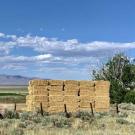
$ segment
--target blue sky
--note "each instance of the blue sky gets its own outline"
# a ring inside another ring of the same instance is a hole
[[[135,0],[11,0],[0,0],[0,67],[1,65],[0,74],[17,74],[27,76],[34,76],[46,78],[59,79],[91,79],[90,74],[93,69],[97,69],[111,57],[118,52],[123,52],[131,58],[135,58],[135,7]]]

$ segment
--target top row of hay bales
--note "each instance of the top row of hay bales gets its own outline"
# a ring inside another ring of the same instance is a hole
[[[92,87],[96,85],[108,85],[109,86],[110,85],[108,81],[101,81],[103,80],[99,81],[88,81],[84,80],[86,81],[80,80],[82,81],[70,80],[31,80],[29,83],[29,85],[33,86],[32,85],[44,86],[49,85],[53,86],[57,85],[55,86],[70,85],[79,86]]]

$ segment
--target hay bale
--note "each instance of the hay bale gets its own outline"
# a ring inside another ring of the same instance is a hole
[[[79,107],[75,107],[69,106],[67,104],[67,112],[78,112],[79,111]]]
[[[85,90],[80,90],[80,96],[93,96],[91,97],[95,96],[95,92],[93,91],[94,92]]]
[[[82,86],[80,86],[79,89],[82,90],[95,91],[95,87]]]
[[[94,101],[95,100],[95,96],[91,96],[85,95],[87,96],[80,96],[79,99],[81,101],[92,101],[90,100]]]
[[[31,91],[31,95],[41,95],[48,96],[49,92],[45,90],[33,90],[35,91]]]
[[[101,105],[101,109],[103,106],[110,106],[110,100],[96,100],[95,103],[96,108],[99,108]]]
[[[62,85],[60,86],[61,85],[58,86],[54,85],[50,87],[49,90],[52,91],[63,91],[63,86]]]
[[[105,92],[107,93],[97,92],[96,91],[95,96],[99,97],[97,96],[102,97],[100,96],[105,97],[109,97],[109,93]]]
[[[49,103],[47,102],[32,102],[32,106],[35,107],[40,107],[41,103],[42,103],[42,107],[46,107],[46,109],[49,105]]]
[[[48,90],[50,88],[48,84],[48,86],[46,85],[41,85],[43,86],[39,85],[41,86],[37,85],[32,85],[34,86],[31,86],[33,90]]]
[[[109,93],[109,86],[103,85],[99,85],[95,86],[95,92],[104,92],[102,93],[107,92]]]
[[[95,99],[97,101],[110,101],[110,98],[107,96],[96,96]]]
[[[59,101],[55,102],[56,101],[50,101],[49,104],[49,106],[53,107],[54,106],[59,107],[63,107],[64,106],[64,102]]]
[[[110,82],[108,81],[101,80],[99,81],[94,81],[95,85],[96,86],[101,85],[110,86]]]
[[[60,90],[55,91],[54,89],[53,91],[49,91],[49,96],[63,96],[64,94],[64,92]]]
[[[66,86],[71,86],[69,85],[74,86],[78,86],[79,85],[79,81],[71,80],[67,80],[65,81],[64,82],[65,87]]]
[[[92,99],[91,101],[80,101],[79,104],[80,108],[90,108],[90,103],[92,103],[93,109],[95,107],[95,103]]]
[[[31,100],[36,101],[36,102],[39,101],[41,102],[44,101],[48,102],[48,96],[39,95],[41,96],[37,95],[32,95],[31,98]]]
[[[78,91],[71,91],[65,90],[64,93],[65,96],[78,96]]]
[[[79,101],[79,97],[78,96],[74,96],[66,95],[64,97],[64,101],[74,102],[75,101]]]
[[[63,81],[61,80],[49,80],[49,85],[54,86],[63,86]]]
[[[62,96],[49,96],[49,102],[52,101],[57,102],[55,101],[59,101],[63,102],[64,101],[64,97]]]
[[[37,79],[29,81],[29,85],[34,86],[32,85],[38,86],[36,85],[42,86],[46,85],[44,86],[48,85],[48,80],[35,80]]]
[[[58,106],[54,107],[54,105],[52,108],[52,106],[48,108],[48,112],[51,113],[52,113],[64,112],[64,106],[62,107],[56,107]]]
[[[81,88],[82,87],[94,87],[95,84],[94,81],[87,81],[83,80],[79,82]]]

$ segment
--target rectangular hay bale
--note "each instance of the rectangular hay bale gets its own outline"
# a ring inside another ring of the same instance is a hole
[[[63,86],[63,80],[49,80],[49,85],[54,86]]]
[[[79,82],[81,88],[82,87],[94,87],[95,84],[94,81],[87,81],[83,80]]]

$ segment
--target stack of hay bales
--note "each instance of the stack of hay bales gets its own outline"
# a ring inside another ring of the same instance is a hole
[[[84,111],[89,110],[90,110],[90,104],[91,102],[94,109],[95,105],[95,86],[94,88],[95,83],[92,81],[80,81],[80,110]]]
[[[26,103],[28,112],[29,111],[34,111],[41,107],[41,103],[42,103],[42,107],[44,111],[51,113],[65,112],[65,104],[66,106],[67,112],[76,112],[80,110],[85,111],[87,111],[91,109],[90,107],[90,103],[92,103],[92,105],[93,109],[97,112],[109,111],[110,100],[109,97],[109,91],[110,83],[107,81],[78,81],[68,80],[64,81],[60,80],[33,80],[29,82],[29,88],[28,86],[29,94],[26,98]]]
[[[49,88],[49,108],[48,108],[50,113],[63,112],[64,112],[64,98],[63,93],[64,95],[63,88],[63,81],[59,80],[50,80],[49,83],[50,87]]]
[[[79,100],[78,95],[79,87],[78,83],[79,85],[78,81],[69,80],[65,80],[67,81],[64,81],[64,103],[66,106],[68,112],[77,112],[79,109]]]
[[[40,109],[40,104],[42,103],[43,110],[47,112],[48,110],[48,81],[46,80],[33,80],[29,82],[29,86],[28,88],[29,94],[26,98],[26,103],[28,112],[29,111],[34,111],[38,109]]]
[[[96,100],[95,105],[95,111],[98,112],[105,112],[109,111],[110,103],[109,93],[110,83],[107,81],[95,81],[95,102]]]

